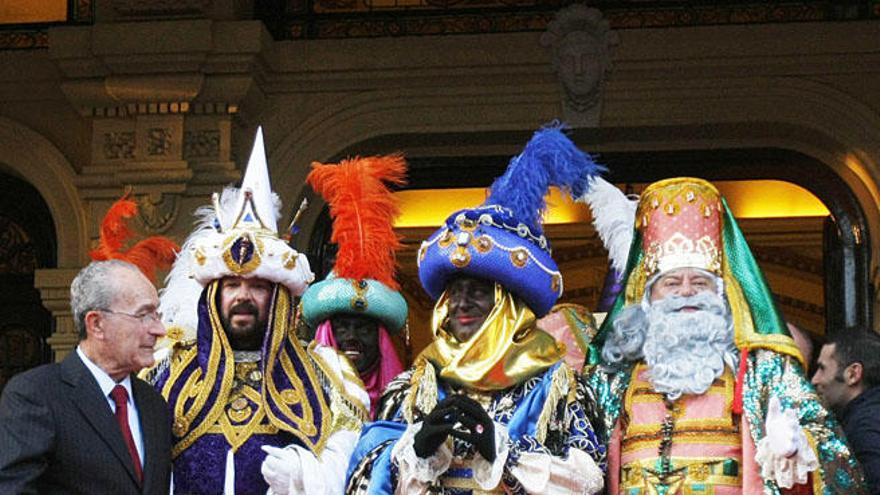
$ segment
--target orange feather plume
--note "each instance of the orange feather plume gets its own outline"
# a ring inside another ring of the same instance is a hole
[[[344,160],[338,164],[312,163],[312,169],[306,180],[329,204],[333,225],[331,240],[339,245],[334,270],[336,276],[353,279],[374,279],[395,290],[400,288],[394,278],[396,263],[395,253],[401,246],[399,237],[393,232],[393,221],[399,210],[388,185],[404,185],[407,166],[405,160],[400,154]]]
[[[116,201],[110,208],[102,221],[98,246],[89,253],[91,258],[96,261],[115,259],[126,261],[136,265],[150,280],[155,281],[156,273],[158,269],[166,270],[171,267],[180,249],[175,242],[165,236],[155,236],[139,241],[128,249],[124,249],[126,242],[133,236],[133,232],[128,226],[126,220],[134,216],[138,213],[137,203],[127,198],[130,194],[126,193],[123,197]]]

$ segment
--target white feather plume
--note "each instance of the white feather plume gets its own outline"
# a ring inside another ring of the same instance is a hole
[[[196,338],[198,319],[197,304],[203,288],[193,277],[193,263],[192,250],[195,243],[214,232],[216,215],[213,206],[201,206],[193,214],[197,217],[195,229],[185,241],[172,268],[166,278],[164,287],[160,291],[160,301],[159,310],[163,316],[163,322],[168,328],[177,327],[184,331],[183,340],[192,340]]]
[[[592,177],[588,191],[577,200],[590,206],[593,218],[593,223],[605,247],[608,251],[612,266],[618,273],[622,273],[625,269],[633,236],[633,232],[638,199],[632,199],[628,197],[614,185],[609,183],[600,177]]]

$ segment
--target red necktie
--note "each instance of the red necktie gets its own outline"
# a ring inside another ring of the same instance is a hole
[[[140,483],[143,479],[143,474],[139,456],[128,422],[128,413],[127,409],[128,395],[127,390],[121,385],[116,385],[111,392],[110,395],[116,406],[115,415],[134,465],[135,473]]]

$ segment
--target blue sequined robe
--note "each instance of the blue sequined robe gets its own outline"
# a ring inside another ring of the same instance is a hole
[[[587,453],[603,472],[605,448],[597,439],[589,422],[587,407],[593,403],[583,382],[568,366],[561,362],[531,378],[508,389],[494,393],[480,394],[437,380],[434,366],[421,359],[414,368],[402,374],[390,383],[383,398],[379,421],[366,425],[353,455],[346,484],[346,494],[392,494],[399,483],[399,471],[392,459],[392,449],[409,424],[419,420],[433,409],[434,405],[451,393],[465,393],[483,404],[495,424],[506,425],[509,435],[509,452],[500,486],[490,493],[526,493],[510,470],[524,452],[541,453],[551,456],[566,457],[571,449],[575,448]],[[468,486],[472,473],[468,467],[476,454],[475,448],[468,443],[453,439],[454,465],[431,486],[432,493],[457,494],[487,493]]]

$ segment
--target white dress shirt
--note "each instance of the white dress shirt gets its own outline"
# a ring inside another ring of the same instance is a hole
[[[121,385],[126,389],[128,396],[128,423],[135,444],[137,449],[142,469],[144,464],[144,450],[138,410],[134,400],[132,389],[130,376],[127,375],[121,382],[117,383],[103,370],[88,358],[78,345],[76,352],[87,368],[95,378],[110,408],[111,412],[115,415],[116,406],[114,400],[110,397],[110,393],[117,384]]]

